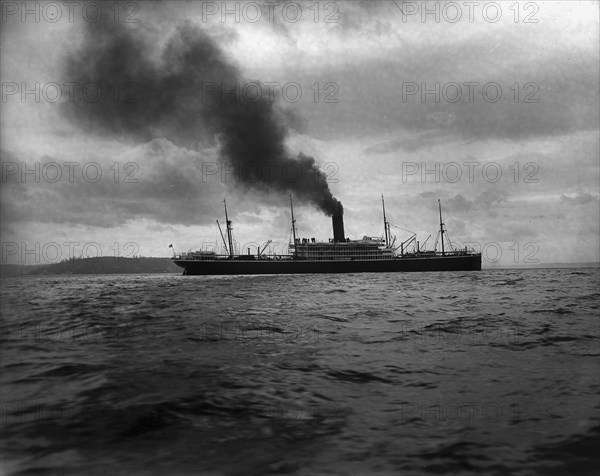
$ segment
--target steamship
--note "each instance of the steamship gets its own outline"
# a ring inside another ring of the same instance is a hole
[[[481,270],[481,254],[467,248],[455,249],[450,242],[445,244],[444,239],[446,229],[442,219],[441,203],[438,199],[440,222],[438,236],[441,240],[441,250],[426,251],[422,249],[414,233],[406,240],[396,245],[396,237],[392,238],[390,225],[386,219],[384,198],[382,201],[385,237],[371,237],[365,236],[360,240],[351,240],[345,237],[342,208],[332,217],[333,237],[326,242],[319,242],[314,239],[296,238],[296,222],[294,218],[292,198],[290,197],[291,220],[293,241],[289,244],[288,253],[283,255],[267,255],[263,254],[271,240],[262,249],[258,248],[255,254],[235,254],[232,235],[232,222],[229,218],[224,200],[227,241],[218,220],[217,223],[226,252],[223,256],[211,251],[197,251],[178,254],[173,250],[173,262],[183,269],[183,275],[227,275],[337,273],[388,272],[463,271]]]

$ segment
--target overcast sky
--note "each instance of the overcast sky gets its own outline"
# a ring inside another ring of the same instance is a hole
[[[332,234],[326,195],[330,193],[343,203],[347,236],[382,235],[381,195],[385,195],[387,216],[400,240],[416,232],[420,241],[432,246],[438,224],[437,199],[441,199],[450,238],[458,244],[477,243],[485,248],[484,266],[492,265],[501,250],[500,265],[599,260],[599,6],[597,2],[481,2],[480,6],[462,2],[248,2],[163,2],[99,2],[86,9],[57,2],[27,4],[10,2],[2,4],[2,139],[2,262],[43,262],[70,255],[170,256],[169,243],[179,252],[221,241],[215,220],[224,221],[222,199],[226,198],[236,241],[254,247],[272,239],[271,251],[281,252],[290,235],[289,192],[293,194],[300,236],[328,239]]]

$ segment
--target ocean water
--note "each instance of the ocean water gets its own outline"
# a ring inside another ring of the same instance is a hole
[[[445,273],[204,277],[169,275],[26,276],[2,280],[1,331],[2,474],[107,475],[379,475],[452,474],[529,475],[592,474],[599,469],[600,417],[599,270],[579,269],[488,270],[465,273]]]

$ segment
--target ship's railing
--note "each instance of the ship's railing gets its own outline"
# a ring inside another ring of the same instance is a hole
[[[305,254],[299,252],[296,256],[301,259],[314,260],[378,260],[393,259],[395,256],[392,254],[360,254],[356,253],[342,254],[313,254],[309,253]]]
[[[446,256],[472,256],[481,255],[481,253],[476,253],[472,251],[458,250],[456,251],[447,251],[443,253],[439,251],[435,251],[416,252],[400,254],[396,255],[400,258],[420,258],[436,258]]]
[[[238,260],[244,261],[245,260],[288,260],[293,258],[289,255],[261,255],[258,257],[255,255],[235,255],[232,257],[227,255],[212,253],[184,252],[176,255],[171,259],[177,260],[196,261],[205,261]]]

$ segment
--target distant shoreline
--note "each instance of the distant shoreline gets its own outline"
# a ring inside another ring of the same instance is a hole
[[[163,273],[182,273],[181,269],[173,263],[172,258],[161,258],[143,257],[135,258],[113,257],[85,258],[78,258],[50,264],[24,265],[4,264],[0,266],[0,276],[43,275],[84,274],[132,274]]]
[[[31,275],[93,274],[153,274],[176,273],[181,274],[183,270],[174,264],[171,258],[144,257],[134,258],[112,257],[98,257],[96,258],[78,258],[57,263],[30,265],[8,264],[0,264],[0,273],[1,277]],[[600,268],[600,262],[571,262],[569,263],[542,263],[527,265],[502,265],[484,266],[482,270],[507,269],[579,268]]]
[[[526,265],[505,265],[483,266],[483,270],[500,269],[542,269],[547,268],[551,269],[560,268],[600,268],[600,262],[568,262],[566,263],[541,263]]]

